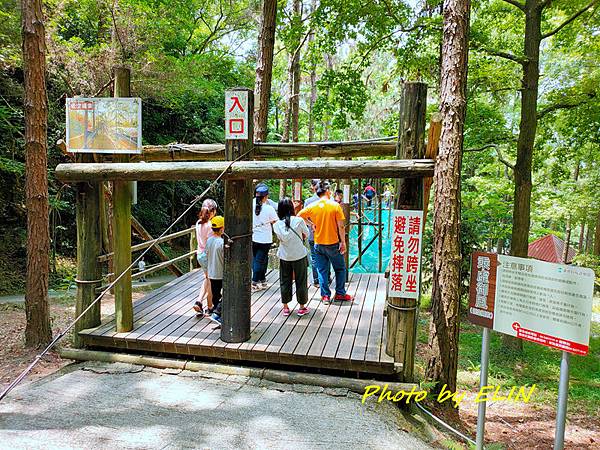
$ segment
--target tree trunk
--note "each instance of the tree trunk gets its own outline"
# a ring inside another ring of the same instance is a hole
[[[528,242],[530,223],[531,175],[531,168],[534,144],[537,127],[537,108],[539,73],[539,51],[541,39],[541,11],[537,0],[526,0],[526,19],[524,52],[526,60],[523,64],[523,75],[521,93],[521,114],[519,134],[517,145],[517,158],[514,170],[515,189],[513,217],[513,225],[511,241],[511,256],[526,257],[528,252]]]
[[[323,131],[324,135],[322,140],[327,141],[329,140],[329,133],[330,121],[328,117],[323,124]],[[327,69],[329,70],[333,70],[333,57],[330,55],[326,54],[324,58],[326,63]],[[330,92],[328,87],[327,90],[324,97],[329,98],[329,97]]]
[[[596,222],[594,238],[594,242],[593,253],[596,256],[600,256],[600,212],[599,210]]]
[[[298,142],[299,120],[299,108],[300,70],[300,58],[301,42],[296,42],[293,47],[289,49],[288,74],[288,98],[283,135],[283,142],[289,142],[291,136],[292,142]],[[294,16],[301,16],[302,6],[301,0],[293,0],[293,8]]]
[[[49,249],[50,245],[48,185],[47,172],[47,120],[48,112],[45,74],[46,68],[45,54],[46,50],[44,22],[41,0],[22,0],[22,48],[24,72],[25,94],[24,102],[25,120],[26,180],[25,184],[27,216],[27,270],[25,304],[27,321],[25,332],[25,344],[30,347],[39,347],[48,344],[52,337],[49,315],[48,284],[49,278]]]
[[[256,69],[255,94],[257,101],[254,113],[254,140],[264,142],[267,140],[268,122],[268,117],[271,88],[276,23],[277,9],[277,0],[263,0],[262,19],[259,41],[259,50]]]
[[[586,224],[582,221],[581,225],[580,226],[580,232],[578,245],[578,249],[579,253],[583,254],[584,252],[584,244],[585,232],[585,228]]]
[[[280,181],[279,196],[279,200],[280,200],[286,197],[287,193],[287,179],[281,179]]]
[[[590,224],[588,224],[587,227],[586,231],[585,244],[585,255],[590,254],[592,247],[593,243],[592,242],[593,238],[592,234],[592,230],[594,227]]]
[[[541,39],[541,16],[542,8],[537,0],[527,0],[525,6],[525,17],[526,15],[524,46],[525,63],[523,61],[523,73],[521,93],[521,115],[519,133],[517,144],[517,158],[514,170],[515,189],[514,194],[513,225],[511,239],[511,256],[527,257],[528,251],[528,241],[530,226],[530,206],[532,185],[531,176],[532,159],[537,126],[537,108],[539,73],[539,55]],[[522,351],[522,340],[503,334],[502,339],[504,346]]]
[[[572,232],[571,223],[571,215],[569,214],[566,225],[565,236],[565,244],[563,248],[563,252],[561,256],[562,261],[566,264],[568,261],[568,251],[570,244],[571,236]],[[578,161],[576,167],[574,171],[573,178],[576,183],[579,175],[580,165],[580,161]]]
[[[460,290],[460,176],[462,157],[464,123],[466,110],[466,91],[470,0],[444,0],[444,16],[440,102],[440,108],[443,120],[439,152],[435,172],[435,191],[433,261],[432,315],[429,343],[431,354],[426,373],[427,378],[435,381],[437,390],[445,384],[450,391],[456,391],[458,347]]]
[[[317,97],[316,76],[316,63],[314,60],[311,65],[310,78],[310,90],[309,111],[308,134],[308,141],[313,143],[314,139],[314,130],[315,126],[313,114],[314,105],[316,102]],[[309,36],[308,41],[309,49],[311,46],[311,44],[314,40],[314,32],[311,32]],[[313,0],[311,7],[311,13],[314,13],[317,7],[317,1]]]

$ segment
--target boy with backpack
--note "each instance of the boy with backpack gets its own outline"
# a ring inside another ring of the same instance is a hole
[[[213,234],[207,241],[205,249],[207,264],[207,273],[212,294],[213,311],[209,318],[220,325],[222,323],[221,316],[221,307],[223,280],[224,254],[224,242],[223,238],[224,228],[224,218],[221,216],[216,216],[211,219],[211,226]]]

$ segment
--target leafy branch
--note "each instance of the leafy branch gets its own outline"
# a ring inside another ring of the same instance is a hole
[[[466,149],[462,152],[466,153],[469,152],[477,152],[482,151],[488,148],[495,148],[497,155],[499,161],[509,168],[513,170],[515,169],[515,165],[507,160],[503,155],[500,148],[497,144],[490,143],[479,147]]]
[[[598,0],[592,0],[590,3],[575,13],[554,29],[546,33],[542,34],[542,40],[547,38],[559,32],[563,28],[575,20],[584,13],[597,3]],[[505,0],[503,1],[509,1]]]
[[[516,7],[522,11],[524,12],[525,10],[525,5],[522,3],[515,0],[504,0],[505,2],[510,4]]]
[[[548,114],[558,110],[565,109],[572,109],[585,104],[596,97],[596,92],[591,92],[586,94],[586,98],[582,99],[578,101],[573,101],[557,102],[539,110],[537,114],[538,121]]]

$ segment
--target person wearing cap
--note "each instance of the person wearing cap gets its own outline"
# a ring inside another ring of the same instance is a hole
[[[211,219],[211,227],[213,235],[207,239],[205,250],[207,263],[207,272],[212,295],[213,312],[209,319],[220,324],[221,324],[221,307],[223,280],[224,256],[224,242],[223,238],[224,228],[224,218],[221,216],[216,216]]]
[[[261,183],[255,187],[255,198],[253,202],[254,213],[253,214],[253,222],[252,247],[253,255],[252,278],[252,292],[267,288],[266,275],[268,264],[268,254],[273,242],[273,237],[272,224],[276,222],[278,218],[276,211],[268,202],[268,188],[265,184]]]
[[[211,312],[213,308],[212,297],[207,271],[206,255],[205,250],[208,239],[213,235],[212,230],[211,219],[217,214],[217,203],[212,199],[205,199],[199,212],[198,219],[195,226],[196,230],[197,248],[197,258],[200,268],[204,271],[205,277],[197,300],[193,306],[198,315],[204,315],[204,310],[203,301],[206,297],[208,311]]]
[[[316,193],[320,200],[299,211],[298,216],[313,223],[315,227],[314,236],[317,268],[323,304],[330,304],[331,291],[328,283],[331,263],[335,272],[336,284],[334,300],[347,301],[352,301],[353,297],[346,293],[345,287],[346,273],[346,267],[343,254],[346,253],[344,227],[345,216],[340,205],[328,197],[329,186],[328,182],[319,182]]]
[[[314,239],[314,226],[312,223],[308,223],[309,234],[308,235],[308,241],[310,252],[310,264],[312,271],[312,277],[314,287],[319,287],[319,281],[316,262],[316,256],[314,248],[315,244]],[[318,201],[319,201],[319,197],[317,196],[316,191],[317,187],[321,180],[317,179],[312,179],[310,188],[313,193],[313,195],[307,199],[304,203],[305,208]]]

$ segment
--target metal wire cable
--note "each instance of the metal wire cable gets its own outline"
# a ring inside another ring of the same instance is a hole
[[[180,220],[191,210],[212,187],[218,183],[225,174],[229,171],[233,164],[241,159],[250,153],[250,150],[232,161],[208,187],[199,195],[195,198],[182,214],[171,223],[158,238],[151,240],[152,244],[146,249],[112,282],[99,295],[93,302],[60,333],[55,336],[55,337],[41,353],[37,355],[33,361],[0,395],[0,402],[4,399],[8,393],[18,385],[50,350],[55,346],[86,313],[127,273],[156,245],[158,241],[168,233],[173,227]]]

